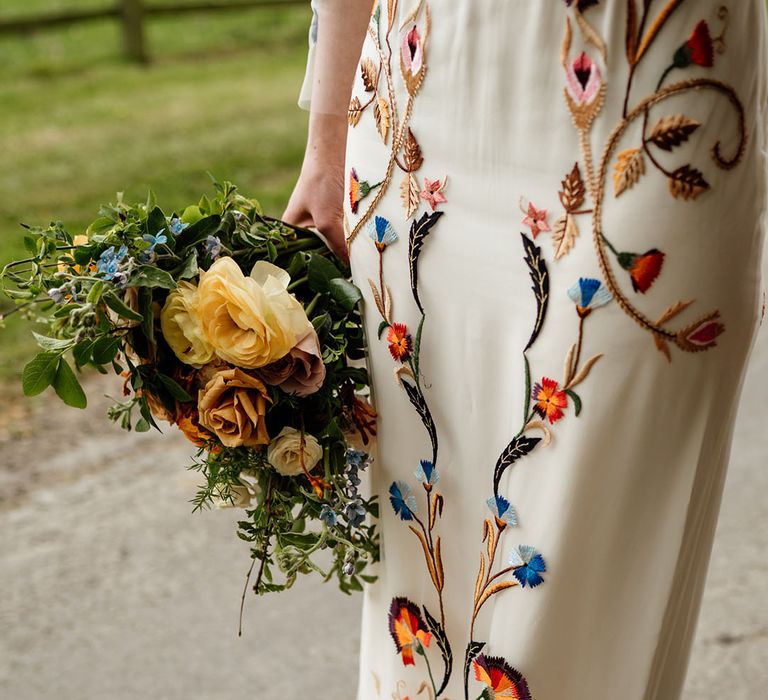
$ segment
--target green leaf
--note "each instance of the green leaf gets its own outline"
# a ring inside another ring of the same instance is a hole
[[[154,191],[151,189],[149,189],[147,198],[146,203],[146,211],[151,212],[156,206],[156,197]]]
[[[192,224],[196,223],[204,217],[204,215],[199,206],[191,205],[185,209],[180,218],[181,218],[182,223]]]
[[[190,253],[175,273],[175,277],[179,279],[191,279],[198,275],[199,270],[198,265],[198,255],[196,249],[192,249]]]
[[[342,273],[333,262],[318,254],[312,253],[309,258],[308,269],[309,286],[312,291],[319,292],[328,292],[330,280],[343,277]]]
[[[213,215],[201,219],[188,227],[176,237],[176,250],[196,245],[206,240],[209,235],[213,235],[217,230],[221,222],[221,217],[217,215]]]
[[[325,312],[317,316],[312,319],[312,324],[316,332],[320,331],[330,319],[329,313]]]
[[[73,407],[84,409],[87,405],[87,398],[77,378],[69,364],[64,358],[61,358],[53,381],[53,386],[58,396],[68,405]]]
[[[157,374],[157,378],[166,388],[174,398],[182,402],[190,402],[194,400],[176,381],[166,375],[158,372]]]
[[[37,251],[37,244],[36,240],[33,236],[29,235],[25,235],[23,239],[25,249],[34,255]]]
[[[345,309],[349,311],[353,310],[358,303],[362,298],[362,294],[358,287],[342,277],[331,279],[328,283],[331,297]]]
[[[109,217],[103,216],[98,218],[89,225],[86,231],[86,235],[90,236],[94,234],[102,234],[109,230],[115,225],[115,221]]]
[[[382,321],[381,321],[378,327],[377,334],[378,339],[381,339],[381,336],[384,330],[389,327],[389,323],[385,320],[384,320]]]
[[[127,286],[132,287],[145,287],[152,288],[173,289],[176,287],[176,283],[171,275],[167,272],[156,267],[148,265],[140,265],[129,280]]]
[[[156,235],[161,231],[165,231],[167,228],[167,221],[163,212],[159,207],[155,206],[148,214],[146,225],[146,232],[152,236]]]
[[[117,354],[119,347],[119,343],[117,339],[110,336],[102,336],[96,340],[93,346],[92,353],[93,362],[99,365],[103,365],[108,364],[113,361]]]
[[[139,419],[134,427],[134,432],[148,432],[150,429],[150,424],[143,417]]]
[[[77,343],[73,349],[73,357],[77,366],[83,366],[90,362],[92,350],[94,344],[93,340],[88,339]]]
[[[31,331],[37,343],[43,350],[50,351],[59,351],[67,349],[75,343],[74,339],[59,339],[41,335],[34,331]]]
[[[89,291],[87,297],[87,302],[94,305],[98,303],[101,297],[104,287],[104,281],[99,280],[94,282]]]
[[[578,418],[582,408],[582,402],[578,394],[577,394],[571,389],[566,389],[567,395],[572,399],[574,404],[575,414]]]
[[[52,384],[56,375],[56,371],[61,358],[61,354],[57,352],[43,352],[35,356],[24,368],[22,374],[22,382],[23,392],[25,396],[34,396],[39,394]]]
[[[143,288],[139,290],[139,306],[140,312],[143,318],[141,326],[148,343],[153,346],[155,345],[154,320],[154,316],[152,308],[152,291],[148,288]]]
[[[127,305],[112,292],[107,292],[102,298],[107,306],[120,316],[126,319],[140,322],[143,320],[143,316],[129,308]]]

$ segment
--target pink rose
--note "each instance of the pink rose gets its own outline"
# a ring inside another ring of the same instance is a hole
[[[316,392],[322,385],[326,375],[326,370],[323,361],[318,336],[313,328],[303,335],[292,349],[282,358],[259,369],[257,373],[266,383],[279,386],[285,392],[301,396],[305,396]]]

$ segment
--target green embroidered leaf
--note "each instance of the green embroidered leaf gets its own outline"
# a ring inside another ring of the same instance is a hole
[[[405,381],[401,377],[400,382],[413,406],[415,407],[429,435],[433,450],[432,459],[433,464],[437,464],[437,460],[438,442],[436,428],[430,411],[423,395],[417,387]]]
[[[425,313],[418,295],[418,259],[425,239],[444,212],[440,211],[429,213],[424,213],[418,220],[414,219],[411,226],[409,237],[409,263],[412,294],[417,305],[422,314]]]
[[[494,487],[494,494],[498,494],[498,487],[502,476],[508,467],[518,460],[531,452],[542,439],[537,437],[531,438],[522,434],[515,437],[502,452],[499,457],[495,466],[493,483]]]
[[[464,675],[465,697],[469,697],[468,684],[469,674],[471,666],[472,660],[481,652],[485,645],[485,642],[480,641],[470,640],[465,652]]]
[[[389,327],[389,323],[385,320],[382,320],[379,325],[378,329],[377,334],[378,339],[381,339],[381,336],[384,330]]]
[[[545,318],[549,297],[549,277],[546,264],[541,254],[541,250],[525,233],[521,233],[525,252],[525,260],[529,268],[531,279],[533,283],[532,288],[537,304],[537,312],[533,330],[528,342],[523,351],[527,351],[534,343],[539,334]]]
[[[571,389],[566,389],[566,393],[572,400],[574,404],[575,415],[578,417],[581,411],[582,407],[582,402],[578,394],[577,394]]]
[[[444,664],[444,675],[441,683],[437,690],[436,696],[439,697],[447,685],[452,673],[453,659],[452,651],[449,640],[440,622],[431,615],[427,608],[423,604],[422,608],[428,628],[434,636],[438,646],[441,652]]]

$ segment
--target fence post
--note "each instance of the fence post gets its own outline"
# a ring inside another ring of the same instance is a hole
[[[122,12],[122,23],[124,47],[126,57],[130,60],[139,63],[146,63],[148,59],[145,48],[144,37],[144,13],[143,0],[120,0]]]

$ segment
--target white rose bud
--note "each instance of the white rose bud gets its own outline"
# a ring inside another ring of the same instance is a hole
[[[269,463],[280,473],[287,476],[294,476],[302,473],[302,432],[286,425],[281,431],[269,444],[267,450],[267,458]],[[305,432],[303,436],[303,456],[304,466],[308,472],[315,467],[322,457],[323,449],[315,437]]]

